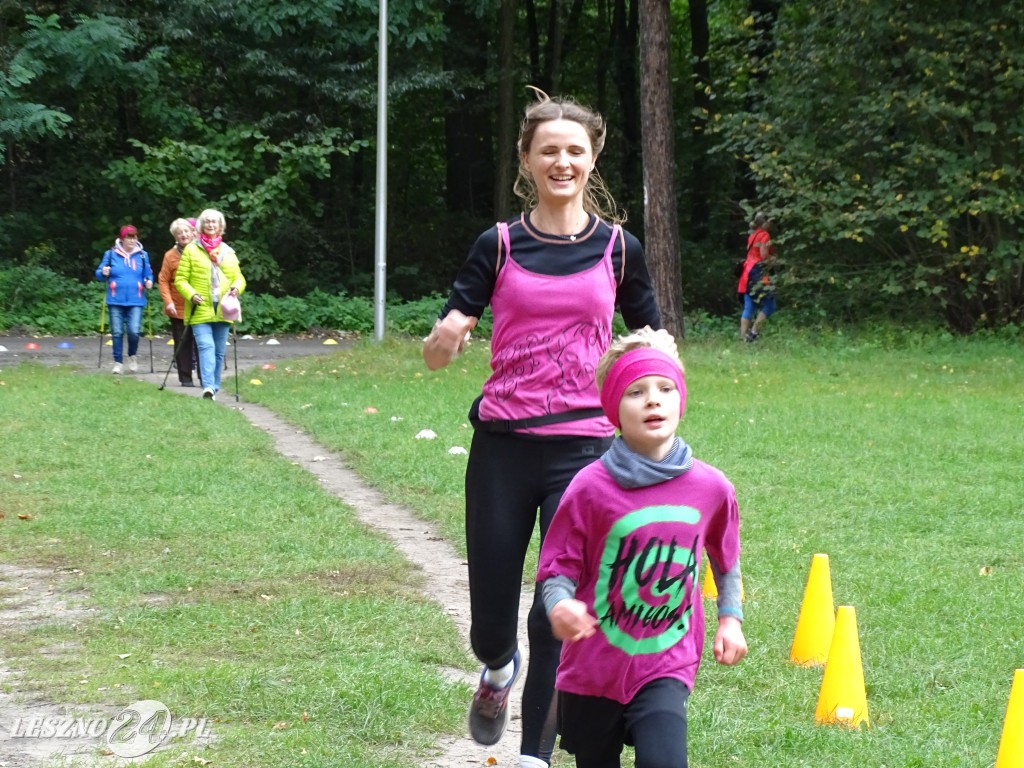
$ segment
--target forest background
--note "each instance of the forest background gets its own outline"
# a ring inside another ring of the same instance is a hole
[[[683,316],[736,316],[734,262],[744,256],[748,222],[756,210],[768,210],[776,219],[777,289],[788,318],[818,325],[877,319],[940,326],[959,334],[988,329],[1017,338],[1024,323],[1022,139],[1024,124],[1024,0],[949,3],[848,0],[390,0],[389,11],[387,282],[391,303],[444,294],[479,231],[520,210],[511,190],[516,164],[515,139],[530,84],[594,107],[606,117],[610,133],[598,167],[641,241],[645,238],[642,96],[654,96],[670,109],[677,244],[673,246]],[[374,260],[378,0],[0,0],[0,329],[60,310],[73,297],[102,301],[92,273],[122,224],[133,222],[158,269],[173,219],[213,207],[222,210],[256,299],[320,296],[321,302],[368,301],[373,292]],[[642,13],[668,10],[669,32],[660,51],[642,45]],[[668,63],[671,88],[644,95],[641,73],[645,57]]]

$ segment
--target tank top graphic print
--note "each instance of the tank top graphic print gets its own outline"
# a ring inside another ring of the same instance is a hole
[[[621,231],[616,225],[601,260],[591,268],[571,275],[552,276],[535,273],[521,267],[509,253],[507,230],[499,226],[506,250],[506,258],[499,272],[491,300],[493,316],[491,375],[485,384],[479,411],[482,420],[520,419],[577,409],[601,407],[594,377],[597,363],[610,344],[616,290],[611,254]],[[521,432],[542,435],[610,436],[615,430],[604,416],[529,428]]]

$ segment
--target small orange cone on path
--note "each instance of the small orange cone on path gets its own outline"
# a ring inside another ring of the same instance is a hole
[[[870,727],[855,611],[852,606],[842,606],[837,611],[835,629],[821,686],[815,717],[816,723],[836,723],[859,729],[861,722]]]
[[[828,555],[824,554],[814,554],[791,650],[790,661],[807,667],[823,665],[827,662],[835,625],[835,613]]]
[[[995,768],[1021,768],[1024,764],[1024,669],[1017,669],[1015,672],[996,761]]]

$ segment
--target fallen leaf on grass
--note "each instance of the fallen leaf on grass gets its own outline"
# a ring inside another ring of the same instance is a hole
[[[192,761],[201,765],[208,765],[211,761],[202,758],[198,756],[194,756]]]
[[[272,726],[272,730],[278,731],[288,729],[288,722],[281,721],[276,723]]]
[[[985,566],[980,569],[979,576],[987,576],[992,574],[994,570],[992,566]]]
[[[364,409],[365,414],[366,413],[377,413],[378,411],[376,408],[372,407],[368,407]]]
[[[18,519],[23,520],[31,520],[35,518],[31,515],[25,514],[18,514]]]
[[[130,653],[126,653],[124,654],[119,654],[119,659],[124,659],[128,658],[133,655]]]
[[[272,598],[272,596],[264,594],[261,594],[260,597],[265,600],[271,600]]]
[[[302,721],[304,722],[308,722],[309,717],[308,712],[304,711],[302,715]]]

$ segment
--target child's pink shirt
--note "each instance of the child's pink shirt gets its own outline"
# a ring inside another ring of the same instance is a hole
[[[564,643],[556,680],[556,689],[628,703],[643,685],[656,678],[677,678],[692,690],[703,647],[705,626],[698,570],[704,548],[728,573],[739,556],[738,512],[734,488],[722,472],[696,459],[691,470],[665,482],[637,489],[621,489],[599,460],[581,470],[566,490],[542,547],[537,582],[560,575],[577,581],[576,598],[584,602],[599,621],[597,632],[588,639]]]

